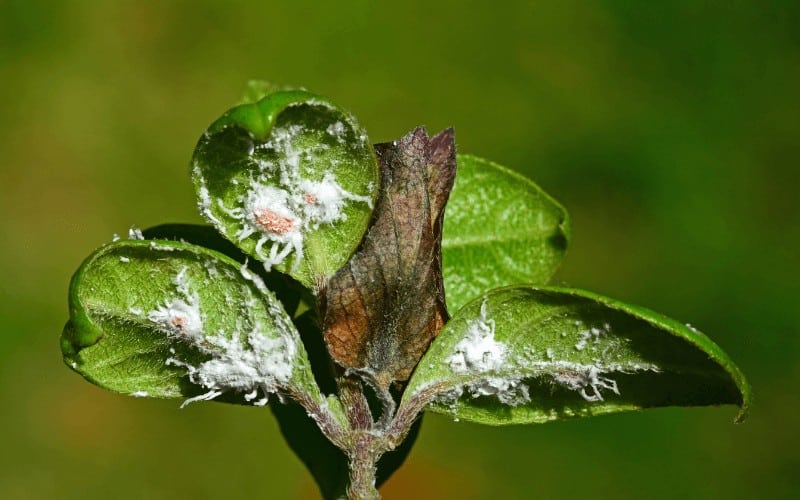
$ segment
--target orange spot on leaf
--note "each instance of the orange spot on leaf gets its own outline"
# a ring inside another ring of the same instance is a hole
[[[262,209],[255,212],[255,221],[260,228],[271,233],[280,235],[296,231],[297,229],[297,221],[292,218],[284,216],[272,210],[266,209]]]

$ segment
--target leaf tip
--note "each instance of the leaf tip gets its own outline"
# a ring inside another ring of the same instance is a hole
[[[65,356],[76,356],[82,349],[92,346],[101,340],[103,336],[102,331],[98,329],[86,318],[81,318],[82,312],[79,314],[73,314],[73,316],[66,324],[64,328],[60,339],[62,354]]]
[[[749,416],[752,400],[752,388],[747,380],[742,377],[740,383],[741,402],[739,405],[739,411],[734,420],[734,424],[742,424]]]

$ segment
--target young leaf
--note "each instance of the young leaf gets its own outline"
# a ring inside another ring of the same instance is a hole
[[[566,210],[531,181],[517,173],[486,160],[474,156],[458,155],[458,172],[453,190],[445,212],[444,232],[442,241],[443,273],[448,309],[453,312],[487,290],[514,284],[545,285],[557,269],[565,253],[570,236],[570,223]]]
[[[379,386],[385,389],[394,381],[405,381],[433,338],[447,320],[441,277],[440,247],[442,216],[455,173],[455,147],[452,129],[444,131],[430,139],[421,127],[397,141],[376,146],[381,168],[381,191],[373,222],[358,252],[329,282],[324,323],[325,340],[333,358],[344,367],[358,369],[370,375]]]
[[[736,404],[742,408],[737,420],[744,419],[750,399],[750,389],[742,373],[716,344],[692,328],[643,308],[627,305],[589,292],[560,288],[510,287],[493,291],[466,306],[448,323],[421,361],[409,384],[400,408],[421,406],[430,403],[429,409],[450,414],[461,419],[494,425],[545,422],[565,418],[589,416],[656,406]]]
[[[73,277],[70,289],[70,319],[62,336],[62,348],[65,362],[88,380],[111,391],[133,395],[168,398],[189,396],[188,402],[225,395],[234,402],[264,404],[269,394],[277,392],[302,395],[317,401],[321,398],[297,332],[279,302],[258,277],[220,253],[186,243],[162,240],[140,241],[117,241],[100,248],[84,262]]]
[[[201,212],[221,233],[250,255],[262,261],[267,269],[274,268],[289,274],[309,288],[314,288],[345,263],[357,246],[369,222],[378,181],[377,160],[366,135],[352,116],[319,97],[303,91],[281,91],[269,94],[257,102],[234,107],[212,124],[198,142],[193,158],[192,169]]]
[[[244,92],[243,92],[237,105],[246,104],[251,104],[256,102],[271,94],[281,91],[290,89],[281,87],[281,86],[273,83],[261,80],[249,80],[246,85]]]

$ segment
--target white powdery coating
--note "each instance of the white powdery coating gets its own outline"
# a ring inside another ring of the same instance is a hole
[[[185,335],[189,337],[200,337],[202,334],[203,323],[196,297],[192,297],[187,301],[181,298],[176,298],[148,314],[148,319],[153,322],[158,324],[164,329],[170,333]]]
[[[250,189],[238,199],[240,207],[228,208],[219,200],[220,209],[232,218],[241,221],[241,226],[235,237],[241,241],[255,234],[259,236],[255,250],[267,270],[281,263],[294,252],[294,271],[304,256],[304,239],[307,232],[318,229],[321,224],[331,224],[348,219],[344,209],[348,202],[360,202],[372,207],[371,196],[353,194],[343,189],[332,172],[324,173],[322,180],[316,181],[304,178],[301,172],[304,161],[313,162],[314,149],[304,150],[295,146],[295,138],[306,131],[301,125],[272,129],[270,141],[263,145],[263,149],[274,151],[282,158],[281,162],[257,160],[260,171],[259,178],[250,179]],[[328,127],[327,132],[340,138],[345,131],[343,122],[336,122]],[[208,205],[201,189],[201,210]],[[277,177],[279,186],[273,185]],[[264,250],[265,244],[270,250]]]
[[[490,375],[502,368],[507,359],[507,349],[506,345],[495,340],[495,321],[486,317],[486,301],[481,306],[481,317],[468,325],[466,336],[456,344],[454,353],[446,361],[455,374],[486,374],[487,376],[446,393],[437,399],[441,402],[452,405],[466,392],[473,398],[483,396],[496,396],[501,403],[516,406],[530,401],[528,386],[523,384],[520,377],[496,376]]]
[[[179,295],[171,300],[167,299],[162,306],[148,313],[148,319],[157,324],[168,333],[195,339],[202,339],[203,325],[199,304],[199,299],[196,293],[190,293],[188,280],[186,276],[187,267],[183,267],[173,280]],[[135,311],[132,307],[131,312]]]
[[[133,240],[143,240],[145,239],[143,235],[141,230],[138,228],[133,227],[129,229],[128,234],[128,239]]]
[[[271,300],[268,304],[268,315],[273,320],[278,333],[277,337],[269,337],[255,325],[243,341],[237,331],[229,339],[222,331],[215,335],[204,335],[202,318],[197,294],[192,292],[187,275],[188,267],[184,268],[172,279],[179,296],[166,301],[162,306],[147,314],[147,318],[155,323],[172,338],[189,344],[210,358],[196,366],[173,356],[166,360],[166,364],[185,368],[191,382],[204,388],[208,392],[184,401],[182,407],[196,401],[213,399],[229,391],[244,392],[246,401],[254,401],[260,393],[262,397],[252,403],[259,406],[266,404],[268,395],[287,385],[291,378],[298,347],[292,335],[292,326],[280,307]],[[244,265],[241,270],[242,275],[253,283],[260,291],[267,292],[262,280],[248,271]],[[140,310],[131,308],[131,312],[141,314]],[[176,350],[170,349],[174,356]]]
[[[128,394],[132,397],[140,398],[149,397],[149,393],[146,391],[138,391]]]
[[[295,214],[293,200],[290,200],[290,193],[283,189],[254,182],[252,189],[247,192],[247,197],[244,202],[244,215],[246,223],[237,236],[240,241],[256,231],[269,236],[271,240],[282,243],[292,243],[297,239],[302,246],[302,236],[300,232],[302,222],[299,216]]]
[[[330,135],[337,139],[338,142],[342,143],[345,139],[344,140],[345,126],[341,121],[337,121],[327,127],[326,132]]]
[[[574,347],[578,350],[582,350],[592,341],[595,343],[599,343],[602,336],[606,335],[610,330],[610,325],[606,323],[599,327],[592,327],[589,329],[579,333],[579,339]],[[581,323],[576,322],[576,325]]]
[[[486,319],[486,302],[481,305],[481,317],[469,324],[466,336],[456,344],[454,354],[448,358],[447,362],[455,373],[482,373],[499,369],[505,360],[506,348],[505,344],[498,342],[494,339],[495,323],[493,319]]]
[[[168,245],[160,244],[155,241],[150,241],[149,246],[151,249],[159,251],[176,251],[176,248],[172,246]]]
[[[297,346],[283,335],[272,339],[259,331],[248,333],[246,345],[242,343],[237,333],[230,339],[221,335],[204,337],[203,342],[193,344],[202,352],[213,357],[197,366],[172,358],[168,359],[166,363],[186,368],[190,381],[205,388],[208,392],[186,400],[181,407],[196,401],[213,399],[228,391],[245,392],[245,400],[252,401],[261,393],[263,397],[252,404],[262,406],[267,403],[269,394],[277,391],[278,387],[284,386],[291,379]]]
[[[302,195],[301,205],[303,209],[304,220],[311,229],[315,229],[320,224],[329,224],[347,219],[343,209],[347,201],[353,201],[365,203],[371,207],[372,203],[371,197],[352,194],[341,187],[336,181],[335,177],[331,172],[327,172],[321,181],[311,181],[303,179],[298,184],[299,190]]]
[[[601,389],[609,390],[618,395],[620,394],[616,381],[607,377],[603,376],[605,371],[602,367],[591,365],[586,365],[564,362],[557,363],[559,371],[552,376],[554,383],[570,390],[577,391],[587,402],[596,402],[604,400],[601,393]]]
[[[199,179],[198,200],[198,208],[201,213],[213,223],[217,225],[221,225],[221,221],[214,216],[211,209],[212,201],[209,191],[205,183],[205,179],[200,174],[199,166],[195,165],[194,173],[196,178]]]

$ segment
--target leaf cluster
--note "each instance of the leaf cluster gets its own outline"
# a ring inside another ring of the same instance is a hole
[[[252,83],[241,103],[212,124],[198,141],[191,166],[200,211],[210,225],[169,224],[130,233],[130,239],[113,241],[96,250],[77,270],[70,286],[70,317],[61,338],[65,362],[89,381],[108,390],[137,397],[180,398],[186,403],[204,400],[271,407],[289,444],[312,471],[325,497],[365,498],[401,464],[413,444],[424,411],[445,413],[458,419],[492,425],[535,423],[670,405],[737,404],[745,418],[751,390],[739,369],[716,344],[695,329],[648,310],[585,291],[548,285],[570,242],[570,223],[566,210],[531,181],[503,167],[474,156],[457,154],[452,129],[430,137],[422,127],[391,143],[372,145],[353,116],[318,95]]]

